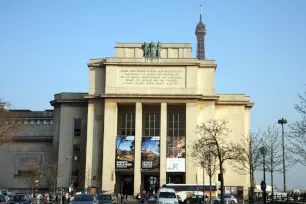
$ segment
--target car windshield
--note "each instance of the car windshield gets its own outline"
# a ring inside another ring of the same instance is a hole
[[[226,195],[223,197],[227,198],[231,198],[231,195]]]
[[[176,197],[175,193],[169,192],[160,192],[159,194],[159,198],[176,198]]]
[[[24,195],[15,195],[13,196],[12,196],[10,200],[13,201],[25,201],[26,200]]]
[[[0,202],[6,202],[6,199],[4,195],[0,195]]]
[[[112,199],[111,195],[98,195],[97,198],[99,201],[102,200],[112,200]]]
[[[74,197],[74,201],[93,201],[94,200],[94,196],[92,195],[87,194],[83,194],[81,195],[77,195]]]

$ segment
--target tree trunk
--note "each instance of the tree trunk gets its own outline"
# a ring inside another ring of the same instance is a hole
[[[210,187],[210,204],[212,204],[212,176],[210,173],[209,177]]]
[[[253,203],[255,203],[255,199],[254,186],[254,180],[255,182],[254,175],[254,171],[252,171],[252,187],[251,191],[252,199]]]
[[[253,179],[252,174],[252,170],[250,167],[250,189],[249,194],[250,192],[249,199],[250,203],[252,204],[253,202]]]
[[[271,170],[271,183],[272,191],[271,195],[272,197],[272,202],[274,202],[274,191],[273,184],[274,186],[273,177],[273,170]]]
[[[224,204],[224,189],[225,191],[224,186],[223,169],[223,166],[221,161],[220,163],[220,173],[221,187],[221,204]]]

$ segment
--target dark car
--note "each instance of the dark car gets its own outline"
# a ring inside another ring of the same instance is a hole
[[[195,195],[191,197],[187,197],[185,200],[186,203],[189,204],[198,204],[198,203],[202,204],[204,203],[203,199],[203,195]],[[207,197],[205,196],[204,198],[206,202],[207,198]]]
[[[99,202],[97,201],[95,196],[92,194],[78,194],[78,196],[77,194],[71,202],[71,204],[95,204]]]
[[[5,195],[1,194],[0,195],[0,203],[6,203],[7,201],[7,197]]]
[[[112,202],[112,195],[106,194],[101,194],[97,196],[97,200],[98,200],[100,204],[111,204]]]
[[[15,195],[12,195],[8,203],[11,204],[29,204],[34,203],[34,201],[32,197],[30,195],[26,194],[19,194]]]

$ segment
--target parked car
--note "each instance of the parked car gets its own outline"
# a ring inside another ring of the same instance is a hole
[[[204,203],[203,199],[203,195],[195,195],[193,196],[187,197],[185,200],[186,203],[189,204],[197,204],[198,202],[198,200],[200,204],[203,204]],[[205,202],[207,202],[207,198],[208,198],[206,194],[204,198],[205,200]]]
[[[178,201],[176,193],[174,189],[168,188],[160,188],[157,193],[156,200],[156,202],[157,204],[161,203],[174,204],[178,204]]]
[[[8,200],[6,196],[2,194],[0,194],[0,203],[3,204],[1,203],[6,203]]]
[[[233,195],[225,195],[224,198],[225,203],[227,200],[229,204],[234,204],[238,203],[237,198]],[[221,203],[221,197],[219,196],[215,198],[214,197],[213,202],[214,204],[218,204]]]
[[[97,199],[99,203],[100,204],[111,204],[113,200],[112,197],[112,195],[108,194],[99,194],[97,197]]]
[[[78,196],[77,194],[71,202],[71,204],[97,204],[99,202],[93,194],[78,194]]]
[[[30,195],[26,194],[15,194],[17,195],[12,195],[8,203],[11,204],[29,204],[34,203],[34,200]]]

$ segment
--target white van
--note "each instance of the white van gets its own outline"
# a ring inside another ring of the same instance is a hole
[[[160,188],[157,193],[156,200],[156,204],[178,204],[178,200],[175,190],[170,188]]]

